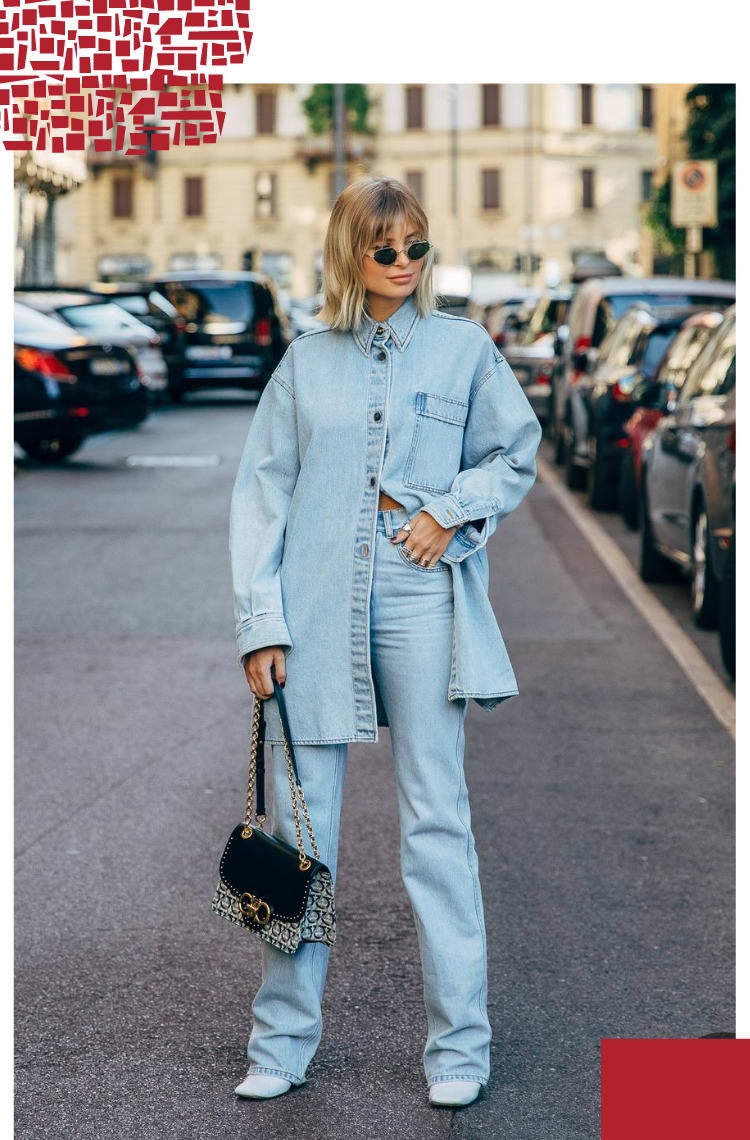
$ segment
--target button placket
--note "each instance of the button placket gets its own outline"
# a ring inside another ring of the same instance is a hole
[[[370,359],[370,380],[367,404],[367,466],[370,471],[362,501],[354,562],[352,632],[353,685],[355,724],[359,739],[376,739],[377,705],[370,660],[370,630],[369,615],[374,559],[370,556],[374,548],[377,519],[378,476],[383,464],[385,436],[385,422],[382,410],[386,405],[389,380],[388,354],[373,341]],[[371,474],[374,465],[378,474]]]

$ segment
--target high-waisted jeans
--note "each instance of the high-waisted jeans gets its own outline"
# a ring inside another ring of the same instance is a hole
[[[443,561],[429,569],[410,563],[400,547],[388,541],[408,517],[405,509],[378,511],[370,613],[371,665],[388,717],[400,816],[402,879],[412,907],[420,952],[428,1032],[422,1063],[428,1084],[456,1078],[488,1084],[491,1031],[487,1010],[487,951],[483,905],[463,762],[466,700],[447,700],[452,644],[453,602],[451,570]],[[322,942],[303,942],[293,956],[257,939],[262,949],[262,981],[252,1005],[253,1025],[247,1048],[250,1072],[275,1074],[299,1085],[322,1037],[321,1005],[331,948]],[[328,866],[335,882],[341,805],[348,744],[294,745],[297,764],[321,858]],[[285,755],[281,744],[273,744],[270,772],[273,783],[274,833],[296,845]],[[335,952],[346,954],[346,940],[338,937]]]

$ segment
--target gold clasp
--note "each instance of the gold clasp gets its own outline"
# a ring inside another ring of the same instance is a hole
[[[267,902],[248,892],[244,892],[240,897],[239,902],[239,907],[243,915],[250,917],[258,924],[265,924],[270,921],[271,913],[270,907]],[[262,918],[258,912],[265,907],[265,914]]]

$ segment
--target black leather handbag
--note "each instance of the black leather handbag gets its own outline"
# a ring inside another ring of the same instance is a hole
[[[297,841],[296,848],[274,834],[262,831],[265,815],[265,731],[264,700],[255,697],[245,821],[234,828],[226,844],[220,863],[219,882],[212,901],[213,912],[251,931],[280,950],[294,955],[302,941],[320,941],[332,946],[335,942],[336,922],[333,883],[329,868],[320,859],[297,767],[283,692],[276,678],[272,677],[275,697],[279,708]],[[297,794],[300,800],[314,855],[305,854]],[[256,826],[252,826],[252,809],[254,786],[256,790]]]

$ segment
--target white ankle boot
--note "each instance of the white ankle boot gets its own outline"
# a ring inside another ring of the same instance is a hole
[[[481,1086],[479,1082],[466,1080],[453,1080],[432,1083],[429,1088],[429,1103],[439,1105],[450,1105],[459,1106],[468,1104],[475,1100],[478,1095]]]
[[[269,1074],[259,1073],[248,1073],[244,1080],[234,1090],[237,1095],[248,1098],[268,1098],[280,1095],[288,1091],[292,1084],[289,1080]]]

